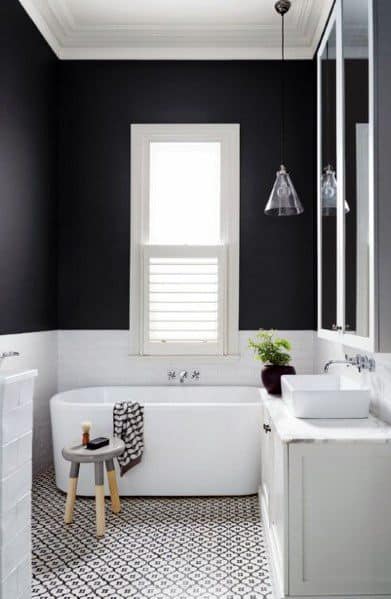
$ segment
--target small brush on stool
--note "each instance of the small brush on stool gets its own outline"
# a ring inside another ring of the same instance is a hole
[[[91,422],[86,421],[81,424],[82,428],[82,434],[83,432],[82,439],[82,445],[86,447],[90,440]]]

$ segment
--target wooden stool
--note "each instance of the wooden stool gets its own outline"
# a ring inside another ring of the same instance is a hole
[[[112,511],[116,513],[120,512],[121,508],[114,466],[114,458],[120,455],[124,452],[125,448],[124,442],[120,439],[111,437],[109,445],[96,450],[88,450],[84,446],[80,445],[65,448],[61,451],[64,459],[71,462],[68,491],[67,495],[64,520],[66,524],[72,523],[80,465],[82,463],[93,463],[95,467],[95,487],[96,509],[96,534],[98,538],[105,534],[105,513],[104,490],[104,462],[106,465],[107,475],[109,486],[111,499]]]

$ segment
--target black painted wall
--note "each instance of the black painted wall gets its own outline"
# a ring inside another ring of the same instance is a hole
[[[316,154],[315,131],[315,64],[311,61],[289,62],[286,67],[288,96],[287,109],[287,141],[286,162],[305,208],[304,216],[289,218],[265,217],[263,211],[279,165],[280,87],[278,63],[273,61],[248,62],[82,62],[59,63],[59,171],[58,184],[59,216],[58,221],[59,329],[125,329],[129,327],[130,123],[231,122],[241,124],[241,215],[240,328],[276,327],[282,329],[311,329],[315,327],[315,165]]]
[[[0,233],[0,334],[57,329],[56,185],[57,113],[57,60],[17,0],[1,0],[0,7]]]

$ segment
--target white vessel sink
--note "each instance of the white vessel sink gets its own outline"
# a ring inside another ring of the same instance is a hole
[[[281,377],[282,395],[283,399],[288,405],[294,416],[301,418],[341,418],[345,419],[358,418],[367,418],[369,414],[370,395],[369,390],[362,389],[359,383],[342,376],[334,376],[326,375],[285,375]]]

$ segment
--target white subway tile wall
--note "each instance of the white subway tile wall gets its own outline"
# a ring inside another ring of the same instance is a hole
[[[58,390],[62,391],[85,386],[118,385],[158,385],[167,383],[167,370],[176,368],[187,369],[199,369],[201,373],[200,384],[211,385],[246,385],[255,386],[261,384],[260,379],[261,363],[254,360],[252,352],[248,348],[248,338],[254,335],[257,331],[240,331],[240,356],[226,359],[204,359],[198,356],[188,357],[140,358],[129,355],[129,331],[58,331],[58,350],[59,354],[58,371]],[[293,363],[299,373],[313,373],[314,341],[315,335],[313,331],[279,331],[280,335],[288,338],[292,343]]]
[[[106,330],[100,331],[78,330],[60,331],[0,336],[0,352],[13,349],[21,353],[21,357],[9,359],[0,364],[0,372],[10,368],[14,369],[37,368],[40,374],[36,380],[33,406],[34,416],[33,467],[35,472],[43,471],[52,463],[49,400],[56,392],[79,387],[98,385],[167,384],[167,370],[171,368],[199,369],[201,373],[200,384],[259,385],[262,365],[253,359],[252,353],[247,346],[247,339],[257,331],[240,331],[240,354],[237,358],[209,362],[198,357],[188,358],[156,358],[140,359],[129,355],[129,331]],[[353,348],[345,348],[340,344],[318,339],[315,331],[279,331],[280,335],[287,337],[292,343],[293,362],[299,373],[321,372],[324,364],[328,359],[337,359],[344,356],[345,351],[356,353]],[[359,375],[349,368],[349,376],[360,376],[365,384],[368,378],[373,397],[372,410],[380,417],[391,423],[391,355],[376,353],[377,367],[376,373]],[[8,445],[5,451],[15,452],[20,450]],[[4,467],[0,459],[0,470]]]
[[[22,599],[29,596],[31,581],[31,497],[32,475],[32,445],[34,377],[32,376],[14,382],[4,377],[0,382],[0,550],[0,597]]]
[[[8,358],[0,361],[0,373],[9,370],[21,370],[38,369],[38,376],[35,380],[35,386],[33,406],[34,419],[33,436],[33,468],[36,473],[45,470],[52,464],[51,433],[49,406],[49,400],[57,392],[57,331],[39,332],[0,336],[0,353],[11,350],[19,351],[20,357]]]

